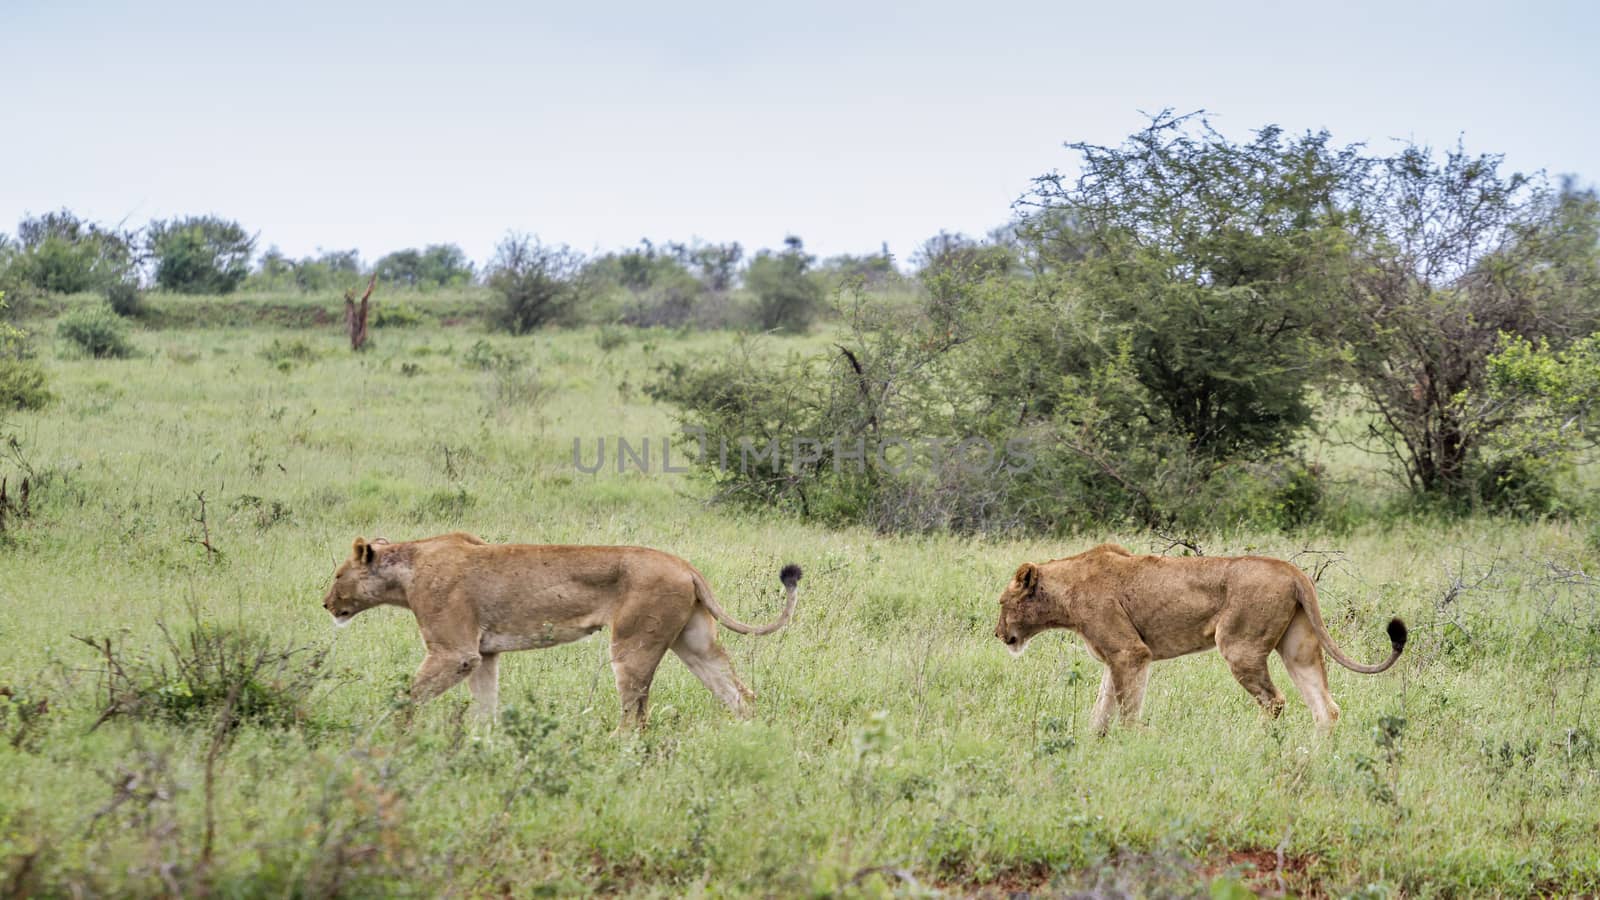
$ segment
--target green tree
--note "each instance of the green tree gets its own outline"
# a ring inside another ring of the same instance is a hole
[[[62,210],[24,219],[19,224],[16,245],[9,253],[7,277],[16,284],[44,292],[71,293],[108,290],[113,284],[134,279],[136,261],[132,235],[82,220],[67,210]]]
[[[1560,349],[1600,325],[1600,202],[1592,191],[1578,191],[1570,182],[1553,191],[1541,178],[1500,173],[1501,156],[1468,154],[1459,147],[1439,159],[1427,148],[1414,146],[1380,162],[1359,198],[1358,266],[1345,284],[1340,320],[1348,351],[1349,371],[1385,427],[1377,433],[1414,492],[1458,502],[1470,501],[1482,482],[1477,468],[1481,450],[1503,424],[1506,408],[1461,403],[1461,397],[1481,392],[1502,333]]]
[[[399,286],[422,289],[468,284],[473,278],[473,267],[459,247],[452,244],[437,244],[418,250],[409,248],[391,253],[379,259],[373,270],[380,280]]]
[[[510,234],[498,244],[489,266],[487,286],[501,297],[502,305],[497,324],[513,334],[525,334],[565,316],[587,293],[587,276],[582,256],[564,245],[546,245],[528,235]]]
[[[225,294],[236,290],[249,274],[249,266],[255,240],[239,223],[213,216],[193,216],[185,218],[152,222],[147,229],[146,241],[149,253],[155,264],[154,280],[159,287],[173,292]]]
[[[744,258],[744,247],[737,242],[718,244],[696,242],[690,245],[674,244],[671,248],[680,261],[698,277],[707,292],[722,293],[732,289],[737,278],[740,264]]]
[[[1046,212],[1071,214],[1039,217],[1032,232],[1035,239],[1050,240],[1051,224],[1071,223],[1070,240],[1054,240],[1039,255],[1060,257],[1059,247],[1086,247],[1083,257],[1071,265],[1082,299],[1129,341],[1134,376],[1149,396],[1140,416],[1180,434],[1192,452],[1214,459],[1279,451],[1312,419],[1308,390],[1325,371],[1318,336],[1327,330],[1329,303],[1348,268],[1350,215],[1343,195],[1364,164],[1356,149],[1332,147],[1327,132],[1291,137],[1271,125],[1246,142],[1230,141],[1197,117],[1163,113],[1117,148],[1071,143],[1081,157],[1082,175],[1073,182],[1056,173],[1038,178],[1028,204]]]
[[[763,330],[802,332],[808,328],[821,305],[824,290],[809,273],[816,258],[805,252],[800,237],[790,236],[785,239],[785,250],[778,252],[763,250],[756,255],[745,274],[745,285],[756,297],[758,323]]]

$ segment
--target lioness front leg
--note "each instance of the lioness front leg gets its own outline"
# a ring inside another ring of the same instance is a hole
[[[1122,725],[1137,725],[1140,715],[1152,657],[1148,650],[1141,646],[1115,652],[1107,657],[1108,670],[1120,709]]]
[[[498,673],[498,653],[483,653],[479,664],[470,676],[469,685],[474,701],[474,713],[481,719],[493,721],[497,715]]]
[[[479,666],[482,657],[476,652],[455,653],[430,650],[415,675],[411,689],[411,699],[413,706],[418,706],[436,697],[466,678]]]
[[[1104,736],[1108,730],[1115,702],[1115,692],[1114,683],[1110,668],[1108,666],[1103,673],[1098,696],[1091,715],[1091,728],[1097,736]]]

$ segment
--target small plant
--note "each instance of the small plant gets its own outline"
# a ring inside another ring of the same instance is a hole
[[[400,372],[403,377],[411,378],[420,375],[423,371],[421,365],[415,362],[409,361],[401,363]]]
[[[1355,755],[1356,769],[1367,777],[1367,794],[1375,801],[1392,806],[1398,816],[1403,812],[1399,806],[1400,768],[1403,757],[1402,742],[1408,720],[1398,716],[1381,716],[1371,735],[1380,755],[1376,758],[1363,754]]]
[[[252,495],[241,495],[233,501],[232,507],[235,512],[247,512],[252,515],[255,526],[262,531],[279,524],[291,521],[292,510],[281,501]]]
[[[542,378],[533,367],[500,367],[493,371],[489,391],[492,402],[499,408],[536,407],[553,391],[553,387]]]
[[[498,349],[487,340],[479,339],[462,356],[462,362],[465,367],[486,371],[520,366],[528,360],[525,355],[508,350]]]
[[[133,347],[129,341],[125,322],[107,303],[78,308],[64,316],[58,324],[58,334],[84,352],[96,359],[113,358],[126,358],[133,355]]]
[[[35,750],[42,725],[51,708],[48,697],[34,695],[26,690],[0,684],[0,737],[16,749],[31,751]]]
[[[412,518],[419,522],[458,521],[477,504],[477,498],[463,488],[441,489],[433,492],[415,506],[412,512]]]
[[[1044,735],[1040,743],[1040,752],[1046,755],[1053,755],[1073,750],[1077,745],[1077,740],[1074,734],[1074,726],[1071,719],[1054,716],[1047,716],[1041,721]]]
[[[303,723],[310,717],[308,699],[325,681],[325,654],[236,626],[223,626],[200,620],[197,612],[186,634],[174,636],[164,623],[158,623],[164,642],[165,658],[154,659],[141,654],[129,654],[108,638],[76,638],[100,654],[105,701],[94,727],[118,717],[171,722],[180,725],[199,724],[226,713],[229,728],[245,723],[277,728]]]
[[[302,338],[297,338],[291,342],[285,342],[275,338],[272,343],[261,351],[261,356],[273,364],[281,366],[284,362],[295,363],[311,363],[321,358],[322,353]]]
[[[548,797],[561,796],[570,790],[573,778],[588,767],[577,745],[561,732],[559,720],[542,709],[531,695],[524,703],[508,706],[501,712],[500,723],[504,734],[509,740],[520,775],[516,780],[519,794],[537,793]]]

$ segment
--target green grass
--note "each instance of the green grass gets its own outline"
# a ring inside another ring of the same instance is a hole
[[[1135,533],[1032,540],[885,536],[708,504],[704,486],[683,476],[574,472],[573,438],[667,436],[674,417],[641,391],[659,362],[727,351],[727,335],[638,334],[606,352],[592,329],[508,339],[458,327],[379,330],[371,353],[351,355],[334,326],[284,329],[259,326],[135,331],[133,360],[84,360],[42,350],[58,400],[43,412],[7,414],[0,476],[33,470],[35,514],[0,537],[0,682],[17,693],[0,725],[0,883],[40,893],[418,894],[814,895],[1053,888],[1160,894],[1279,888],[1271,869],[1282,847],[1288,890],[1311,895],[1567,894],[1600,891],[1600,587],[1582,523],[1388,522],[1341,536],[1232,533],[1206,536],[1206,553],[1343,551],[1321,575],[1323,605],[1336,638],[1358,659],[1381,658],[1387,617],[1404,616],[1414,636],[1399,666],[1383,677],[1330,672],[1345,720],[1324,740],[1275,662],[1290,704],[1282,720],[1266,724],[1215,653],[1156,664],[1143,726],[1096,739],[1086,729],[1099,667],[1069,634],[1044,635],[1017,661],[992,637],[997,595],[1018,562],[1064,556],[1105,538],[1159,552],[1167,542]],[[781,606],[777,567],[792,559],[808,569],[794,625],[764,640],[724,634],[741,675],[760,693],[753,721],[733,722],[675,658],[662,664],[644,737],[613,735],[618,712],[602,639],[505,657],[501,666],[506,721],[493,733],[463,724],[463,688],[424,709],[409,732],[394,725],[394,699],[422,655],[409,613],[378,609],[336,633],[319,600],[355,535],[409,539],[461,527],[498,541],[650,544],[693,561],[739,618],[767,621]],[[217,766],[214,862],[201,871],[209,726],[114,720],[92,731],[102,700],[95,653],[71,636],[110,638],[128,654],[161,657],[160,622],[181,633],[194,618],[330,653],[313,721],[288,730],[241,725]],[[477,341],[527,361],[506,373],[467,363]],[[1404,717],[1399,760],[1388,759],[1374,732],[1387,717]],[[217,559],[198,545],[200,492]],[[50,704],[22,731],[22,697]],[[815,338],[772,341],[774,353],[821,343]]]

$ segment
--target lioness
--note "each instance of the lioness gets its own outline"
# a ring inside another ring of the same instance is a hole
[[[384,604],[410,608],[417,620],[427,653],[410,687],[414,705],[428,701],[469,676],[476,711],[492,718],[497,704],[497,657],[501,652],[548,647],[577,640],[607,626],[611,629],[611,661],[621,701],[623,725],[643,726],[654,672],[669,647],[719,700],[742,716],[754,694],[739,681],[717,639],[716,621],[741,634],[766,635],[785,627],[794,612],[801,569],[790,563],[779,574],[788,598],[776,622],[759,628],[734,619],[719,605],[702,575],[684,560],[661,551],[638,547],[490,544],[470,534],[457,532],[409,542],[355,539],[351,557],[338,568],[322,604],[340,627],[365,609]]]
[[[1393,653],[1382,664],[1367,666],[1352,661],[1332,641],[1322,619],[1314,585],[1299,568],[1283,560],[1260,557],[1217,558],[1136,556],[1120,546],[1106,543],[1078,555],[1041,564],[1023,563],[1000,597],[1001,612],[994,634],[1019,656],[1032,636],[1051,627],[1078,631],[1094,656],[1106,665],[1092,719],[1094,731],[1105,734],[1115,701],[1126,724],[1138,720],[1151,662],[1218,647],[1236,680],[1273,716],[1278,715],[1286,701],[1269,677],[1267,656],[1275,647],[1320,728],[1331,728],[1340,712],[1328,691],[1322,649],[1351,671],[1371,674],[1385,671],[1399,659],[1407,639],[1407,628],[1397,617],[1387,625]]]

